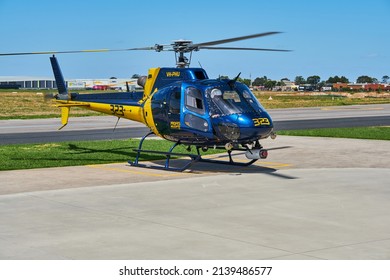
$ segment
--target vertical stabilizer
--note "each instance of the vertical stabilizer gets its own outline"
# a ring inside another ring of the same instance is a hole
[[[70,107],[61,107],[61,120],[62,126],[57,130],[60,130],[65,127],[68,123],[69,114],[70,110]]]
[[[61,95],[68,95],[68,93],[65,81],[62,74],[61,70],[56,57],[53,55],[54,56],[50,57],[50,61],[52,66],[53,72],[57,86],[58,92]]]

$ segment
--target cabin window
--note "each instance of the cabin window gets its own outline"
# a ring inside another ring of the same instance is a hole
[[[202,71],[196,71],[194,72],[196,79],[201,80],[207,79],[207,77],[206,77],[204,72]]]
[[[192,114],[186,114],[184,120],[184,122],[187,126],[200,131],[207,132],[209,128],[208,122],[202,118],[199,117]]]
[[[175,90],[170,94],[169,105],[169,112],[173,114],[180,114],[180,104],[181,96],[180,89],[178,88],[176,89],[175,87]]]
[[[197,89],[193,87],[188,87],[185,91],[185,105],[187,109],[196,113],[200,114],[204,114],[205,112],[204,104],[203,99],[201,92]]]

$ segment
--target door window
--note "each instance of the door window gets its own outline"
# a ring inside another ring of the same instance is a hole
[[[188,87],[185,91],[185,105],[187,109],[196,113],[200,114],[204,114],[205,112],[204,104],[203,99],[201,92],[197,89],[193,87]]]

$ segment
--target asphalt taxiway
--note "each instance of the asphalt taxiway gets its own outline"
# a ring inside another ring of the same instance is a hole
[[[389,141],[278,136],[276,140],[266,139],[262,144],[270,150],[267,160],[258,161],[254,166],[241,168],[200,163],[195,165],[192,172],[180,173],[143,169],[128,166],[127,163],[0,172],[0,259],[390,259],[390,145]]]

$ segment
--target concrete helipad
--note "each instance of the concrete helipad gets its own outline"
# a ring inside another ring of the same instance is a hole
[[[298,137],[279,137],[275,140],[265,140],[262,145],[271,148],[268,159],[248,168],[199,164],[190,173],[179,173],[133,168],[124,163],[103,165],[0,172],[0,259],[390,259],[390,148],[390,141],[382,141]]]

